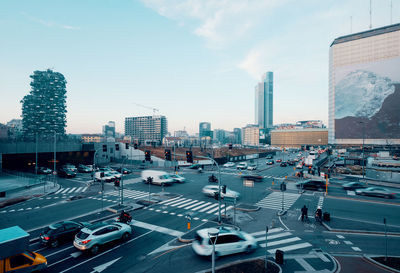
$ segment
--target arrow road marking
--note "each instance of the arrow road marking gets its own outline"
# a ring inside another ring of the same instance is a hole
[[[98,266],[93,268],[94,269],[91,273],[97,272],[101,272],[105,270],[106,268],[110,266],[114,263],[118,261],[118,260],[122,258],[120,257],[118,258],[113,260]]]

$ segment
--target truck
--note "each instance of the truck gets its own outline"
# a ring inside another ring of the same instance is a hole
[[[313,159],[315,159],[311,156],[309,156],[305,158],[304,165],[308,167],[309,166],[313,166]]]
[[[47,261],[45,257],[37,253],[29,251],[29,234],[18,226],[14,226],[0,230],[0,273],[15,272],[28,272],[39,271],[47,267]]]

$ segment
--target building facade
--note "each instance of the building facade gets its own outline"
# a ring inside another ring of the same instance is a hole
[[[108,124],[104,125],[102,129],[103,129],[103,135],[107,137],[114,137],[114,138],[116,137],[115,128],[115,122],[113,121],[109,121]]]
[[[262,81],[257,84],[255,88],[255,123],[261,128],[269,129],[273,127],[273,72],[267,72],[262,76]]]
[[[82,142],[87,143],[99,143],[104,141],[104,137],[100,135],[96,134],[83,134],[81,137]]]
[[[303,145],[324,146],[328,145],[328,129],[320,129],[314,128],[312,129],[276,130],[271,130],[271,146],[284,147],[300,147]]]
[[[242,128],[242,140],[243,138],[242,144],[246,146],[258,146],[259,144],[259,131],[260,129],[258,125],[247,125],[247,126]]]
[[[234,139],[233,144],[242,144],[242,132],[241,128],[234,128],[233,131],[233,135]]]
[[[35,139],[36,134],[41,137],[47,137],[52,136],[54,132],[60,135],[65,135],[66,119],[66,78],[60,73],[49,69],[45,71],[34,71],[33,75],[29,76],[32,78],[31,85],[31,92],[21,100],[22,106],[22,120],[24,137],[28,139]]]
[[[167,134],[168,130],[167,123],[167,118],[164,116],[142,116],[140,117],[129,117],[125,118],[125,135],[128,135],[132,137],[132,139],[137,140],[141,144],[150,144],[161,145],[163,139]]]
[[[389,142],[395,144],[400,144],[400,39],[400,24],[396,24],[336,38],[330,46],[329,71],[329,143],[339,145],[351,145],[372,144],[385,145]]]
[[[213,133],[211,129],[211,123],[207,122],[200,122],[199,125],[199,137],[200,139],[204,137],[208,137],[212,139],[213,135]]]

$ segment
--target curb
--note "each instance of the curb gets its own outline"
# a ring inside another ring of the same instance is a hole
[[[260,210],[260,207],[256,207],[253,209],[249,209],[237,207],[234,209],[237,210],[247,212],[254,212]]]
[[[334,267],[331,272],[334,273],[339,273],[341,270],[340,263],[330,254],[326,252],[324,252],[324,255],[326,255],[330,257],[331,258],[334,265]]]
[[[342,233],[360,234],[367,235],[376,235],[385,236],[383,235],[392,236],[400,236],[400,233],[396,232],[387,232],[385,235],[385,232],[375,231],[357,230],[338,229],[334,229],[329,226],[324,222],[322,222],[322,224],[327,230],[331,232]]]
[[[372,258],[371,256],[363,255],[363,258],[370,262],[371,263],[375,264],[377,266],[389,271],[397,273],[400,273],[400,270],[395,269],[378,262],[373,259]],[[380,257],[379,255],[378,257]]]

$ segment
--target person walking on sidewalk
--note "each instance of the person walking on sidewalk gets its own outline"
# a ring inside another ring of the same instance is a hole
[[[308,217],[308,207],[307,209],[306,205],[304,205],[301,210],[302,214],[301,216],[301,220],[304,221],[304,217],[307,221]]]

